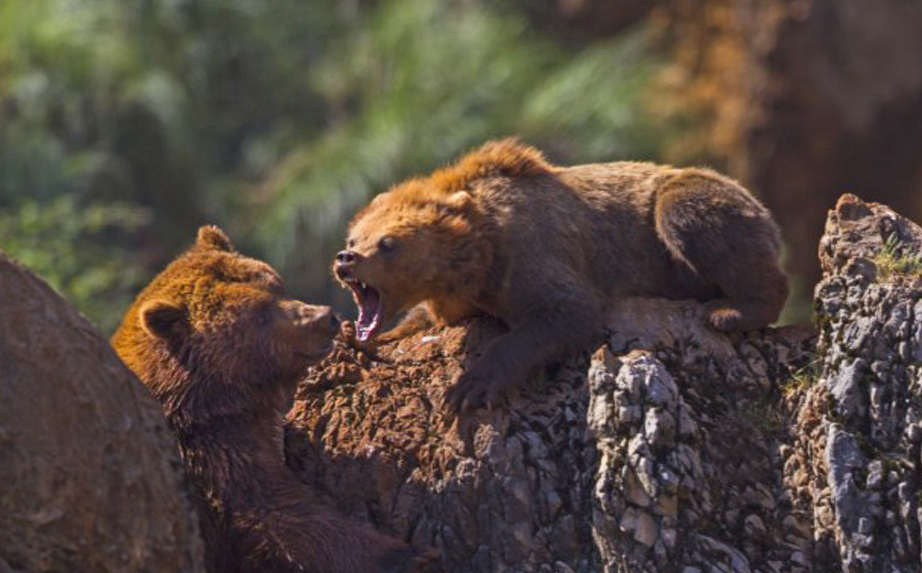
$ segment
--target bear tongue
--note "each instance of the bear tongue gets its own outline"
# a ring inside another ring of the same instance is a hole
[[[373,335],[378,326],[381,312],[381,303],[380,296],[377,290],[370,286],[363,285],[358,288],[359,314],[356,326],[356,334],[359,341],[365,342]]]

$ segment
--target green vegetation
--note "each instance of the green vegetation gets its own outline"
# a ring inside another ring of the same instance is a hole
[[[50,285],[80,303],[81,310],[97,320],[108,331],[114,329],[120,316],[129,305],[134,293],[144,286],[146,271],[127,249],[114,246],[123,237],[129,236],[149,223],[149,211],[133,205],[114,202],[104,202],[79,205],[74,194],[63,194],[45,203],[25,198],[8,212],[0,212],[0,236],[3,240],[3,249],[14,254],[19,261],[30,268],[38,270]]]
[[[580,45],[562,44],[534,28],[514,9],[484,2],[447,3],[436,0],[386,0],[379,2],[216,0],[149,2],[142,0],[6,0],[0,4],[0,247],[39,273],[105,330],[110,332],[138,288],[193,238],[196,226],[209,221],[225,227],[242,251],[269,260],[285,277],[293,295],[350,309],[345,293],[331,284],[327,264],[341,243],[346,220],[359,205],[401,178],[430,169],[491,137],[515,134],[543,148],[559,162],[657,158],[672,127],[648,114],[644,103],[660,66],[650,41],[640,30]]]
[[[822,360],[818,358],[813,360],[806,365],[792,372],[790,377],[781,385],[781,390],[783,395],[788,398],[799,394],[812,386],[818,381],[822,374]]]
[[[910,252],[908,246],[901,242],[894,232],[885,240],[883,248],[874,260],[877,270],[878,278],[885,281],[896,276],[922,277],[922,252]]]

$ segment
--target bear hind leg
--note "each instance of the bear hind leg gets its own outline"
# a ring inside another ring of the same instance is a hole
[[[744,190],[733,183],[704,174],[677,176],[660,191],[655,211],[657,232],[674,258],[690,266],[702,281],[719,289],[721,296],[707,302],[710,325],[716,330],[726,332],[761,328],[777,320],[788,294],[787,280],[778,263],[780,244],[778,229],[767,210]]]

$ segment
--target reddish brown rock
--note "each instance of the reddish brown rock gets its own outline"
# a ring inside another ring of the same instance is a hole
[[[57,572],[204,571],[202,543],[192,505],[184,493],[181,466],[174,440],[157,403],[117,357],[103,337],[87,321],[41,280],[0,253],[0,514],[0,571]]]

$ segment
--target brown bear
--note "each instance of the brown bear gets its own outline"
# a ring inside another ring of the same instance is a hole
[[[779,266],[780,234],[769,212],[738,183],[711,170],[626,162],[559,167],[548,163],[539,151],[510,139],[490,142],[430,176],[407,180],[374,198],[350,222],[346,249],[335,257],[334,274],[351,289],[359,310],[355,334],[360,343],[372,339],[380,327],[412,307],[404,322],[377,339],[386,342],[406,335],[432,321],[445,325],[473,315],[486,314],[502,319],[510,331],[494,340],[447,394],[447,402],[456,409],[494,403],[505,387],[521,383],[535,368],[589,347],[603,335],[606,314],[617,300],[629,296],[649,296],[706,301],[711,327],[721,331],[756,329],[776,320],[788,294],[787,280]]]
[[[267,264],[238,254],[223,231],[211,226],[199,229],[196,244],[165,268],[137,298],[110,342],[122,359],[161,403],[165,414],[178,439],[181,455],[197,498],[209,572],[315,572],[406,571],[415,568],[412,552],[406,544],[348,520],[312,502],[305,487],[284,464],[282,415],[290,406],[297,383],[305,368],[328,354],[339,324],[329,307],[314,306],[284,298],[281,277]]]

